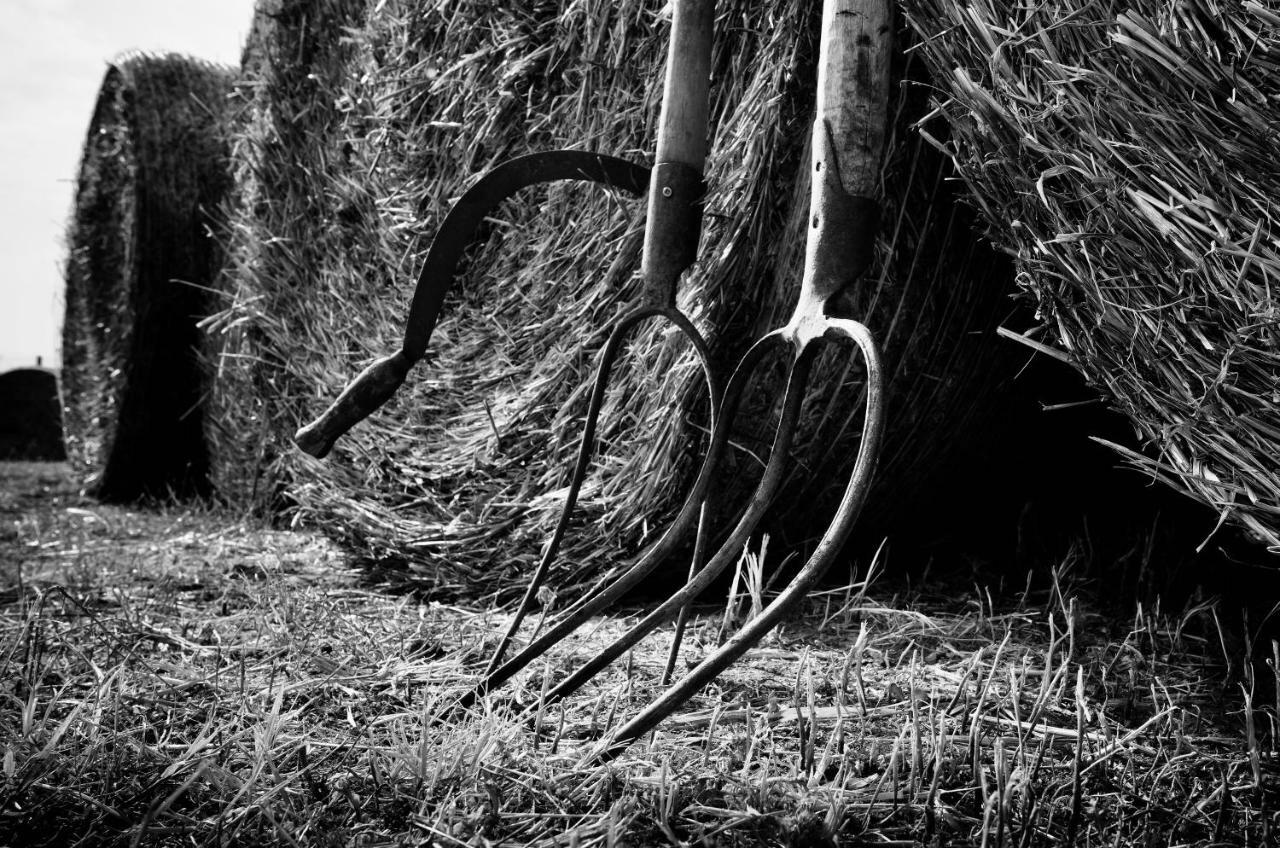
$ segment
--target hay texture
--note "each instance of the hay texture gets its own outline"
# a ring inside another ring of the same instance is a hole
[[[1280,195],[1276,150],[1280,88],[1280,16],[1263,3],[1203,1],[1110,3],[1063,0],[1033,5],[985,0],[960,5],[934,0],[907,0],[905,7],[943,94],[953,137],[947,144],[995,239],[1017,257],[1020,285],[1038,307],[1046,344],[1060,349],[1134,426],[1146,449],[1122,454],[1144,471],[1194,497],[1280,553],[1280,310],[1275,292],[1280,259],[1275,201]]]
[[[88,489],[104,500],[129,500],[144,496],[195,495],[207,489],[207,451],[203,437],[202,403],[208,387],[195,354],[200,337],[196,323],[211,311],[211,288],[221,261],[213,217],[229,186],[224,118],[233,72],[189,57],[131,53],[109,63],[87,133],[69,229],[62,356],[69,456]]]
[[[0,461],[60,461],[66,458],[62,429],[62,415],[55,372],[40,368],[18,368],[0,374]]]
[[[435,3],[405,0],[260,4],[241,89],[246,118],[233,145],[237,184],[227,276],[236,301],[211,324],[224,354],[218,359],[215,482],[237,501],[290,502],[301,520],[326,528],[371,556],[405,563],[413,578],[441,592],[516,592],[562,504],[586,404],[595,351],[636,292],[643,201],[574,183],[529,190],[497,212],[448,302],[429,354],[394,400],[345,438],[326,462],[314,462],[290,446],[289,435],[323,408],[370,359],[396,349],[420,260],[451,201],[489,167],[520,153],[566,147],[612,153],[650,164],[669,26],[661,2]],[[679,303],[707,333],[720,367],[728,367],[754,338],[789,314],[799,282],[808,199],[806,147],[812,116],[819,4],[779,1],[720,3],[713,69],[707,216],[699,262],[681,284]],[[880,333],[891,372],[890,439],[876,501],[886,511],[927,482],[984,414],[979,399],[994,376],[992,328],[1006,308],[1009,268],[975,245],[948,185],[945,161],[908,130],[928,105],[910,85],[899,96],[885,178],[887,208],[876,270],[844,306]],[[703,449],[706,418],[703,381],[686,342],[655,322],[633,338],[606,402],[599,454],[553,586],[572,587],[653,540],[684,495]],[[796,460],[797,475],[777,525],[801,539],[852,463],[859,427],[860,368],[842,355],[819,366]],[[762,387],[718,490],[729,509],[753,488],[766,445],[760,419],[781,387]],[[894,72],[900,80],[916,73],[903,58]]]

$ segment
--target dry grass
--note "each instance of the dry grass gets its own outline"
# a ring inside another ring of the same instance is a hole
[[[320,411],[362,366],[397,347],[416,270],[449,202],[487,168],[518,153],[569,146],[649,161],[667,38],[661,2],[580,0],[533,4],[386,2],[264,3],[247,50],[235,151],[237,186],[227,280],[234,297],[210,327],[222,346],[212,434],[216,483],[231,500],[296,505],[298,515],[373,556],[411,562],[413,578],[438,593],[507,593],[512,576],[527,571],[563,499],[595,356],[609,320],[634,296],[639,201],[568,184],[529,192],[499,211],[446,307],[432,350],[395,401],[357,429],[323,465],[300,455],[287,441],[295,429]],[[891,430],[874,503],[882,518],[938,481],[947,454],[998,412],[980,401],[1005,372],[994,361],[995,327],[1005,312],[1010,270],[974,243],[939,156],[907,129],[928,108],[922,90],[901,88],[885,179],[887,212],[876,271],[844,308],[866,318],[884,341],[891,370]],[[791,307],[798,284],[808,197],[804,149],[811,122],[817,7],[806,1],[722,3],[715,50],[708,216],[701,261],[682,288],[680,302],[704,330],[723,366]],[[650,542],[685,494],[706,424],[701,377],[685,343],[655,324],[636,336],[607,401],[600,459],[585,485],[581,513],[556,579],[567,585]],[[835,358],[818,367],[818,390],[803,419],[795,487],[781,502],[807,504],[842,483],[856,446],[859,370]],[[767,408],[778,393],[762,392],[736,439],[732,466],[717,488],[730,500],[751,491]],[[799,535],[810,510],[778,520]],[[919,66],[899,61],[897,79],[918,76]],[[951,440],[918,437],[946,429]]]
[[[1043,324],[1038,343],[1078,366],[1111,404],[1128,416],[1145,444],[1141,453],[1122,447],[1119,452],[1148,474],[1190,495],[1280,553],[1280,395],[1280,320],[1273,282],[1280,271],[1274,200],[1280,187],[1275,152],[1280,17],[1266,4],[1228,0],[1015,3],[993,0],[968,3],[910,0],[904,6],[923,43],[920,52],[933,71],[953,140],[939,143],[954,157],[994,238],[1018,258],[1020,284],[1037,305]]]
[[[1141,604],[1118,617],[1064,566],[1013,591],[933,577],[924,592],[886,578],[828,590],[653,735],[607,767],[582,762],[598,734],[653,694],[665,655],[665,631],[559,709],[535,706],[546,680],[628,622],[625,615],[607,618],[470,713],[450,714],[450,700],[472,679],[505,618],[501,610],[426,603],[363,589],[328,546],[312,536],[264,530],[206,513],[132,512],[78,502],[57,466],[5,466],[1,499],[0,714],[3,778],[0,784],[0,843],[28,845],[822,845],[1269,845],[1277,835],[1278,743],[1274,643],[1249,662],[1212,600],[1173,610]],[[751,590],[697,616],[684,653],[690,662],[761,598]],[[739,587],[761,586],[744,571]]]

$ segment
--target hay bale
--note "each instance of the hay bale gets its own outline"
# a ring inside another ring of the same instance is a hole
[[[195,354],[200,336],[196,323],[212,310],[211,288],[222,259],[212,217],[229,186],[224,122],[232,71],[184,56],[130,53],[109,63],[89,126],[69,229],[62,355],[67,439],[71,461],[89,489],[104,500],[129,500],[144,496],[184,496],[207,491],[207,451],[203,436],[202,403],[208,387]]]
[[[60,461],[66,458],[63,440],[61,405],[58,394],[57,378],[54,372],[40,368],[19,368],[0,374],[0,460]]]
[[[955,159],[994,238],[1017,257],[1020,286],[1037,307],[1046,336],[1134,426],[1146,449],[1120,452],[1145,473],[1190,495],[1280,554],[1280,316],[1274,291],[1280,260],[1275,208],[1280,181],[1275,150],[1280,92],[1280,17],[1260,4],[1202,0],[1177,3],[1147,0],[1118,4],[1062,0],[1037,5],[981,0],[961,6],[939,0],[909,0],[905,5],[925,56],[948,99],[941,105],[954,134],[946,149]]]
[[[289,458],[288,421],[305,414],[296,405],[282,416],[281,397],[309,392],[294,382],[292,364],[274,357],[292,357],[313,329],[297,329],[307,318],[297,314],[313,285],[312,274],[322,270],[321,255],[339,249],[331,243],[332,205],[328,191],[364,190],[359,182],[344,187],[331,184],[328,161],[339,143],[344,161],[353,146],[332,136],[341,129],[341,104],[329,98],[342,86],[342,75],[357,70],[346,59],[364,13],[363,3],[352,1],[309,3],[304,0],[259,0],[242,55],[242,69],[232,90],[233,114],[230,137],[233,190],[226,202],[228,249],[218,288],[227,291],[231,304],[211,322],[204,356],[214,386],[204,427],[211,452],[210,481],[220,498],[249,511],[274,515],[289,503],[287,488],[294,475]],[[372,296],[353,296],[353,308],[361,308]]]
[[[237,498],[288,500],[300,516],[375,556],[406,562],[416,578],[438,591],[507,592],[535,558],[561,503],[604,323],[629,301],[639,256],[630,235],[641,218],[641,202],[574,184],[529,191],[501,211],[448,302],[430,354],[392,403],[354,431],[323,464],[303,456],[287,443],[293,430],[321,409],[366,362],[396,347],[419,262],[449,202],[485,169],[518,153],[569,146],[651,161],[667,34],[661,2],[568,2],[509,8],[505,4],[335,1],[317,4],[262,3],[252,53],[259,59],[239,91],[247,110],[233,147],[238,177],[227,276],[236,302],[213,323],[223,339],[212,437],[218,446],[214,480]],[[876,499],[884,515],[933,486],[944,457],[982,424],[986,388],[1006,373],[993,364],[994,326],[1007,309],[1008,267],[975,243],[947,182],[947,164],[908,128],[929,106],[918,88],[906,87],[898,105],[886,177],[887,210],[876,272],[846,305],[881,331],[891,372],[890,440]],[[792,307],[802,260],[819,8],[798,0],[723,3],[715,48],[708,213],[700,261],[682,284],[680,302],[709,336],[716,358],[725,365]],[[584,487],[580,511],[554,585],[571,587],[650,542],[682,498],[700,455],[705,416],[700,375],[686,345],[656,324],[634,338],[606,404],[601,456]],[[858,370],[840,361],[818,368],[820,389],[845,384],[838,400],[820,391],[808,410],[791,502],[812,506],[843,481],[857,437]],[[746,421],[719,492],[741,500],[754,484],[757,432]],[[900,56],[898,78],[916,74]],[[805,533],[796,513],[782,524]]]

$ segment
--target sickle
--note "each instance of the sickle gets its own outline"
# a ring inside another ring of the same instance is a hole
[[[338,438],[385,403],[404,381],[410,368],[424,356],[447,294],[454,282],[457,266],[486,217],[517,192],[532,185],[565,180],[583,180],[615,188],[637,196],[643,194],[649,185],[650,169],[616,157],[582,151],[562,150],[525,154],[502,163],[485,174],[459,198],[441,224],[433,240],[420,273],[408,315],[402,349],[369,365],[315,421],[298,430],[293,439],[301,450],[319,459],[327,455]]]

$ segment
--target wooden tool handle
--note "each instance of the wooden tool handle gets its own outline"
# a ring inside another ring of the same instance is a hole
[[[318,458],[326,456],[338,438],[385,403],[401,385],[413,363],[402,351],[376,361],[366,368],[349,384],[335,401],[313,422],[297,431],[293,439],[301,450]]]
[[[837,160],[842,186],[849,195],[867,197],[876,197],[881,160],[887,132],[889,69],[892,40],[892,0],[828,0],[824,4],[821,37],[822,60],[819,66],[817,101],[818,124],[826,123]]]
[[[657,139],[656,163],[676,162],[691,166],[702,172],[707,150],[707,127],[709,108],[709,83],[714,13],[714,0],[675,0]]]
[[[802,338],[826,332],[826,302],[856,281],[872,263],[879,215],[879,175],[888,127],[888,100],[892,15],[891,0],[825,0],[823,11],[816,111],[812,139],[810,225],[808,229],[804,277],[799,301],[790,326]]]

